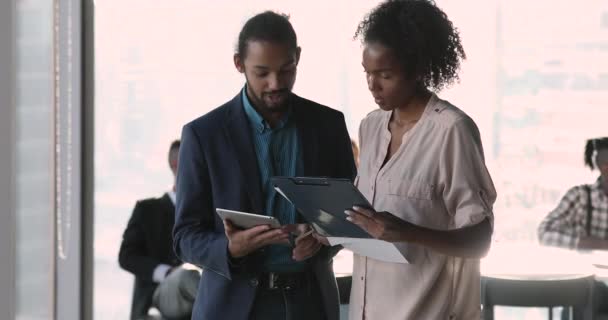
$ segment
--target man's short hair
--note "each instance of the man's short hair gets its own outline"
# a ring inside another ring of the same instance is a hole
[[[177,161],[179,152],[180,144],[180,140],[176,140],[171,143],[168,155],[168,161],[171,168],[172,168],[174,162],[176,165]]]
[[[289,21],[289,16],[271,11],[265,11],[265,12],[255,15],[246,22],[239,34],[237,49],[237,53],[243,60],[246,55],[247,46],[250,41],[266,41],[274,43],[287,44],[291,49],[295,50],[297,47],[297,37],[294,29]]]

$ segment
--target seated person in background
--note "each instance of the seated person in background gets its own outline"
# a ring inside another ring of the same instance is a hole
[[[585,149],[585,164],[593,171],[596,167],[600,172],[600,176],[595,183],[572,187],[565,195],[559,204],[542,222],[538,228],[538,235],[540,243],[544,245],[561,247],[573,249],[594,250],[608,250],[608,226],[606,222],[608,218],[608,137],[588,140]]]
[[[545,217],[538,228],[538,235],[540,243],[544,245],[583,250],[608,250],[608,208],[608,137],[588,140],[585,149],[585,164],[593,171],[596,167],[600,172],[600,177],[592,184],[586,184],[572,187],[564,196],[558,206]],[[594,298],[596,310],[603,314],[608,312],[608,288],[602,281],[596,281]]]
[[[199,271],[182,268],[182,263],[173,252],[172,241],[172,230],[174,225],[175,205],[175,186],[160,198],[147,199],[137,202],[124,234],[119,254],[119,263],[121,267],[135,275],[135,281],[130,320],[146,319],[151,306],[156,307],[165,319],[176,319],[189,318],[200,277]],[[172,142],[169,153],[169,164],[175,178],[177,168],[180,140]]]

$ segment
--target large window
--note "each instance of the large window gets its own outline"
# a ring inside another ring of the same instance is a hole
[[[276,1],[129,1],[105,0],[96,2],[96,99],[95,294],[95,315],[97,319],[126,318],[130,305],[132,276],[118,268],[117,257],[121,236],[136,200],[160,195],[170,187],[172,177],[165,160],[169,142],[179,137],[181,126],[235,96],[245,81],[232,65],[232,56],[238,32],[248,16],[266,9],[273,9],[290,14],[303,50],[295,90],[299,94],[345,112],[349,133],[356,139],[360,119],[376,108],[367,90],[361,65],[360,44],[352,39],[357,23],[378,1]],[[558,202],[564,192],[572,185],[592,182],[596,177],[582,166],[584,139],[605,135],[608,94],[608,5],[599,0],[589,0],[579,7],[567,1],[438,0],[438,4],[445,10],[460,31],[468,58],[462,66],[461,82],[440,94],[472,116],[480,128],[487,162],[499,195],[495,208],[495,240],[535,242],[537,224]],[[349,267],[347,255],[342,261]]]

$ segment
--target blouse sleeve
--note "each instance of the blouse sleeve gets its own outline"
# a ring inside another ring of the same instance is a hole
[[[466,117],[459,120],[447,131],[444,145],[440,157],[440,165],[439,169],[443,200],[448,213],[452,216],[452,224],[451,228],[455,229],[477,224],[488,218],[493,227],[493,215],[492,208],[496,198],[496,191],[489,173],[485,164],[483,149],[478,129],[472,119]]]

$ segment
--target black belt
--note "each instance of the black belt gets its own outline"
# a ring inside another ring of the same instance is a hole
[[[291,273],[277,273],[271,272],[267,273],[263,273],[258,276],[259,284],[260,288],[268,289],[272,290],[277,289],[281,289],[288,290],[301,288],[308,284],[313,280],[312,273],[309,271],[305,272]]]

